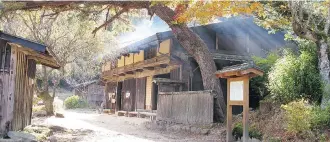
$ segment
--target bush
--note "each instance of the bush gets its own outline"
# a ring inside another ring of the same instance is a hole
[[[65,99],[64,104],[66,109],[82,108],[86,107],[88,106],[86,101],[82,99],[78,98],[80,97],[75,95],[73,96],[71,96]]]
[[[287,130],[295,134],[309,132],[307,131],[311,130],[311,122],[313,118],[312,113],[313,107],[310,105],[304,100],[299,100],[301,101],[297,101],[291,102],[286,105],[282,105],[282,107],[285,111],[285,117],[287,125]]]
[[[321,107],[317,106],[313,108],[313,111],[312,116],[313,116],[311,124],[312,124],[312,128],[315,129],[325,129],[330,127],[330,105],[328,105],[325,109],[321,109]]]
[[[264,71],[264,75],[263,76],[259,76],[251,79],[250,84],[251,95],[252,94],[254,94],[259,96],[263,98],[269,94],[269,91],[267,87],[268,81],[268,74],[271,69],[271,68],[276,62],[278,58],[279,60],[279,56],[277,52],[272,52],[265,58],[263,58],[255,56],[252,57],[255,64],[263,71]]]
[[[240,123],[236,123],[233,129],[232,134],[236,140],[237,140],[243,136],[243,126],[241,122]],[[262,138],[262,133],[253,125],[252,124],[249,128],[249,137],[252,138],[258,139],[261,140]]]
[[[321,98],[322,92],[322,84],[320,75],[318,69],[317,65],[317,61],[316,48],[310,45],[301,49],[301,53],[299,56],[295,55],[292,51],[288,50],[284,50],[284,56],[276,61],[275,65],[271,70],[268,76],[269,81],[268,86],[272,98],[279,102],[283,104],[302,99],[305,99],[311,102],[315,102],[319,103]]]

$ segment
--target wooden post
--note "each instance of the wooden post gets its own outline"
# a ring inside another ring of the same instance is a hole
[[[249,76],[244,76],[243,80],[244,88],[243,94],[244,99],[243,104],[243,142],[248,142],[249,138],[248,128],[248,124],[249,116],[248,117],[249,111]]]
[[[230,100],[230,98],[228,97],[230,94],[230,81],[228,78],[227,83],[227,131],[226,138],[227,142],[229,142],[233,140],[232,137],[232,106],[228,103]]]

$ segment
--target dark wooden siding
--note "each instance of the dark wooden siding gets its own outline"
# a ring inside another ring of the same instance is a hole
[[[136,84],[136,79],[127,79],[129,80],[124,80],[123,84],[122,93],[122,110],[129,111],[133,111],[135,108],[135,100]],[[127,95],[128,94],[130,95]]]
[[[146,93],[146,77],[142,78],[140,78],[136,79],[136,84],[137,82],[136,87],[136,109],[145,109],[145,105]]]
[[[170,79],[176,80],[180,80],[180,68],[175,68],[177,69],[171,70],[170,75]]]
[[[36,68],[36,61],[32,59],[29,59],[28,62],[28,77],[35,78]]]

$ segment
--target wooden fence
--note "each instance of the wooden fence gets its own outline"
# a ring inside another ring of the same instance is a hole
[[[169,121],[172,122],[186,124],[208,124],[213,123],[213,95],[211,91],[188,91],[184,92],[160,92],[159,94],[157,110],[157,120]]]

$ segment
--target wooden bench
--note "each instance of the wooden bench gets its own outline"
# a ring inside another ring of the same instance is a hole
[[[117,115],[120,116],[128,116],[128,112],[126,111],[117,111]]]
[[[140,112],[128,112],[128,117],[138,117],[139,113]]]
[[[110,113],[111,111],[111,109],[103,109],[103,113]]]
[[[156,120],[156,116],[157,114],[156,113],[144,112],[140,112],[140,115],[144,115],[145,117],[149,117],[151,121],[152,120]]]

